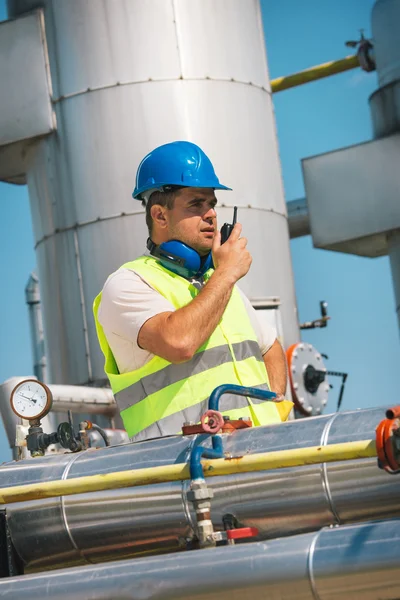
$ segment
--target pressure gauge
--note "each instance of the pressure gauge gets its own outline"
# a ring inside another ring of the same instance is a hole
[[[27,379],[19,383],[12,391],[10,400],[12,409],[18,417],[28,420],[36,420],[46,415],[50,410],[52,406],[52,395],[50,389],[42,382],[32,379]]]

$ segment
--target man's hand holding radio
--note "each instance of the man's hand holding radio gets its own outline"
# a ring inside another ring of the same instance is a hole
[[[240,279],[246,275],[250,268],[252,261],[251,255],[247,248],[247,238],[241,237],[242,227],[241,223],[236,223],[230,236],[226,242],[221,245],[221,233],[217,232],[213,241],[212,252],[214,265],[216,270],[212,278],[219,274],[234,284]]]

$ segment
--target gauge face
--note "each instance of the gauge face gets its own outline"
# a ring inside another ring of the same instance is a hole
[[[48,387],[44,384],[36,380],[29,379],[21,382],[12,391],[10,400],[13,411],[21,418],[29,420],[37,419],[46,415],[52,407],[52,394]]]

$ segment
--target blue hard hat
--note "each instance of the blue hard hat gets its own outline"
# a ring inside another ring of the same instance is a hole
[[[162,190],[164,186],[175,186],[209,188],[228,190],[232,189],[221,184],[215,173],[212,163],[205,153],[196,144],[186,141],[177,141],[157,147],[141,161],[137,171],[135,188],[132,194],[133,198],[140,199],[142,194],[149,190]]]

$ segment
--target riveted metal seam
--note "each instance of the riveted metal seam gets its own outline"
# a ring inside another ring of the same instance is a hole
[[[137,211],[124,212],[116,214],[89,220],[78,223],[76,223],[73,225],[62,228],[55,229],[51,234],[45,235],[35,243],[35,249],[43,242],[60,233],[77,230],[79,228],[98,223],[105,221],[121,218],[128,216],[132,216],[146,213],[144,210],[135,210]]]
[[[321,474],[322,486],[326,496],[329,507],[336,524],[341,524],[340,518],[335,506],[328,478],[327,463],[322,463],[321,468]],[[329,433],[332,425],[339,413],[336,413],[328,422],[324,428],[321,437],[321,446],[328,446]]]
[[[315,548],[318,540],[319,534],[320,536],[322,530],[320,530],[314,537],[310,545],[308,556],[307,564],[308,570],[308,575],[310,583],[311,590],[314,598],[314,600],[321,600],[319,595],[317,591],[317,588],[315,580],[314,567],[314,560]]]
[[[182,480],[182,490],[181,488],[182,496],[182,505],[184,514],[188,525],[190,529],[194,532],[195,530],[195,522],[193,521],[191,513],[189,507],[189,503],[187,499],[187,492],[190,486],[190,480]],[[193,449],[199,436],[198,434],[192,436],[186,451],[184,459],[184,462],[188,463]]]
[[[65,502],[65,497],[61,495],[60,500],[62,516],[65,528],[72,545],[82,559],[83,558],[86,562],[86,558],[76,543],[73,536],[69,526],[66,514],[66,510],[64,500]],[[75,462],[81,455],[80,453],[76,453],[66,466],[60,480],[67,480],[69,472],[72,466]]]
[[[134,85],[139,85],[153,83],[162,83],[184,81],[209,81],[216,82],[231,83],[243,85],[247,85],[271,95],[271,91],[262,86],[249,81],[236,80],[236,79],[227,77],[227,78],[207,76],[202,76],[200,77],[180,77],[176,78],[172,77],[168,78],[150,78],[142,80],[117,82],[94,87],[90,87],[56,97],[52,97],[52,103],[56,104],[61,102],[67,100],[90,93],[109,89]]]

